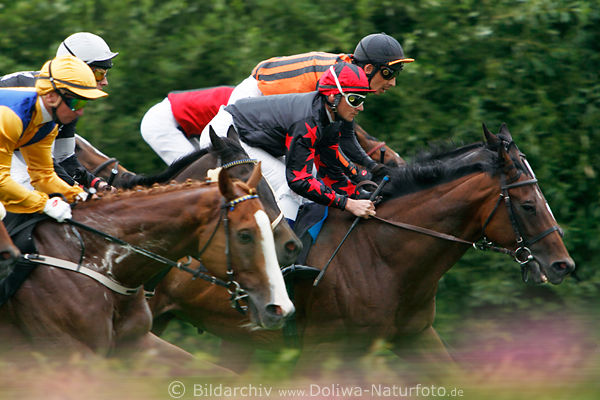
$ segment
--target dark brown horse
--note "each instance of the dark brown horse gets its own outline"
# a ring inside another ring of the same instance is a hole
[[[227,283],[232,290],[238,285],[248,292],[252,320],[255,325],[277,329],[294,308],[287,296],[276,258],[270,223],[255,192],[255,186],[262,177],[258,165],[247,183],[230,180],[227,170],[220,171],[218,183],[189,182],[107,195],[102,199],[80,204],[73,211],[73,219],[115,236],[129,244],[108,242],[103,236],[80,229],[81,240],[77,239],[72,226],[49,221],[41,223],[33,232],[38,251],[46,257],[61,258],[92,273],[86,275],[56,267],[38,266],[13,298],[0,308],[0,334],[3,350],[58,349],[60,354],[79,352],[86,354],[118,355],[129,348],[140,349],[150,344],[168,350],[169,346],[150,334],[151,314],[140,286],[165,268],[165,260],[177,260],[189,254],[202,260],[204,267],[217,281]]]
[[[378,338],[388,340],[397,354],[413,361],[451,361],[433,326],[435,311],[435,296],[439,279],[477,239],[483,237],[498,244],[522,264],[526,274],[536,283],[549,281],[557,285],[575,266],[560,237],[559,230],[524,156],[519,151],[504,125],[498,137],[485,130],[487,143],[483,145],[469,145],[393,171],[391,182],[385,190],[385,200],[378,208],[377,215],[384,220],[361,221],[332,262],[320,285],[314,288],[311,282],[299,283],[294,288],[299,330],[303,343],[302,367],[314,370],[330,352],[347,357],[363,355]],[[249,337],[235,315],[222,307],[218,310],[203,310],[200,303],[187,302],[175,312],[202,327],[214,324],[212,331],[229,340],[246,342],[250,349],[262,344],[271,347],[282,344],[281,332],[255,331]],[[345,213],[332,210],[319,238],[306,263],[317,267],[324,265],[352,222],[352,218]],[[229,342],[228,354],[242,355],[245,351]],[[416,232],[401,224],[412,224],[428,230]],[[210,315],[218,315],[217,319],[211,320]],[[447,234],[437,235],[431,231]]]
[[[563,243],[555,220],[524,157],[518,150],[504,125],[497,137],[485,129],[487,146],[465,158],[459,154],[449,159],[438,158],[427,164],[418,164],[393,171],[390,184],[384,190],[385,201],[377,208],[377,218],[361,222],[334,259],[320,285],[314,289],[311,282],[296,287],[296,306],[307,359],[319,358],[327,347],[334,347],[342,354],[358,354],[368,349],[375,339],[382,338],[392,343],[397,354],[439,361],[450,361],[449,357],[433,326],[435,311],[435,296],[439,280],[461,257],[473,242],[483,237],[511,251],[535,283],[550,281],[557,285],[575,266]],[[351,219],[344,213],[333,211],[307,261],[308,265],[323,266],[351,223]],[[451,235],[464,241],[455,241],[404,228],[401,224],[412,224],[426,229]]]

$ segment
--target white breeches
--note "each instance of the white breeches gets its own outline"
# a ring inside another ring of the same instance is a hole
[[[237,100],[245,98],[258,97],[262,96],[262,92],[258,88],[258,84],[255,78],[250,76],[235,87],[228,101],[228,105],[236,102]],[[215,131],[220,127],[227,123],[228,118],[222,106],[217,114],[213,118],[209,124],[203,129],[201,136],[201,148],[205,148],[202,146],[203,138],[209,140],[208,137],[209,126],[212,126]]]
[[[170,102],[167,97],[163,101],[155,105],[148,110],[141,121],[140,129],[142,137],[147,143],[161,158],[167,165],[171,165],[176,160],[196,150],[199,142],[194,138],[188,139],[182,131],[178,129],[178,124],[173,115]]]

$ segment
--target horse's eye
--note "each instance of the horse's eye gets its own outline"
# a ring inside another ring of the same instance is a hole
[[[527,203],[522,203],[521,206],[525,212],[532,214],[535,214],[536,212],[536,208],[534,204],[529,202],[525,202]]]
[[[253,235],[247,230],[242,230],[237,233],[240,243],[245,244],[251,243],[253,240]]]

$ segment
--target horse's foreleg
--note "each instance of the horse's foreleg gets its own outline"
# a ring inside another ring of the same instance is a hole
[[[398,336],[391,341],[393,346],[392,351],[401,358],[409,363],[409,369],[417,368],[425,372],[425,375],[432,376],[446,375],[457,367],[452,357],[446,348],[438,334],[431,325],[428,328],[416,334]]]
[[[141,361],[151,365],[157,365],[169,369],[169,373],[181,375],[208,375],[231,376],[232,372],[224,368],[211,363],[196,359],[192,354],[166,341],[151,333],[147,333],[135,345],[122,352],[116,353],[121,357],[125,357],[136,362]]]
[[[255,349],[253,346],[229,341],[223,339],[221,342],[220,349],[219,365],[226,367],[237,373],[242,373],[246,371],[251,363]]]

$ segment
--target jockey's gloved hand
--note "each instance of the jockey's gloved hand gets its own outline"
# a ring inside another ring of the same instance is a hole
[[[89,194],[86,192],[81,192],[74,196],[75,201],[78,202],[83,202],[87,201]]]
[[[365,168],[357,167],[357,174],[351,176],[351,180],[355,183],[358,183],[367,180],[372,180],[372,174]]]
[[[48,200],[43,211],[44,213],[60,222],[62,222],[72,217],[71,208],[69,204],[58,197],[53,197]]]

